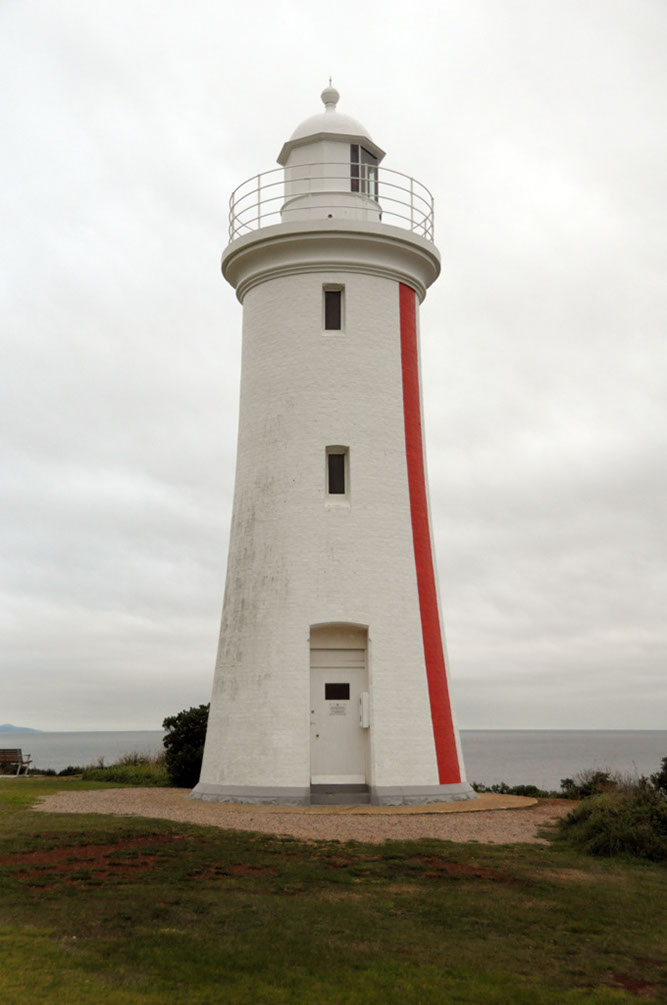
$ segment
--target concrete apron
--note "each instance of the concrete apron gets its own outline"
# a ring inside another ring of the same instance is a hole
[[[478,794],[475,798],[451,802],[444,802],[415,805],[380,806],[367,804],[355,805],[278,805],[215,801],[222,809],[227,806],[237,811],[244,808],[255,813],[282,814],[296,813],[310,815],[333,814],[356,815],[424,815],[448,813],[464,813],[499,810],[527,809],[539,803],[536,798],[499,794],[485,793]]]
[[[343,784],[311,785],[307,787],[282,787],[223,785],[200,781],[190,795],[190,799],[211,802],[232,802],[240,804],[289,806],[369,804],[375,806],[396,806],[467,801],[475,798],[476,794],[470,784],[466,782],[453,784],[409,786],[369,786],[365,784]]]

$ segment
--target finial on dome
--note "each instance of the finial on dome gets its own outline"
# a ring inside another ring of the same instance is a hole
[[[340,97],[339,93],[335,88],[331,86],[331,76],[329,79],[329,86],[325,88],[321,95],[321,99],[325,105],[326,112],[331,112],[335,111],[337,102],[338,102]]]

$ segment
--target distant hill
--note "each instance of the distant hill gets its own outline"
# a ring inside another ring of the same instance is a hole
[[[0,732],[21,733],[38,733],[42,731],[34,729],[28,727],[18,726],[8,723],[0,724]]]

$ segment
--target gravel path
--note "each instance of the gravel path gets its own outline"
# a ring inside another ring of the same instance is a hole
[[[540,828],[569,812],[573,804],[562,800],[533,800],[520,797],[485,795],[467,802],[411,807],[284,807],[205,802],[190,800],[187,790],[166,788],[124,788],[79,792],[61,792],[45,798],[33,808],[39,812],[68,813],[92,813],[139,816],[231,829],[257,831],[309,840],[353,840],[377,843],[390,839],[436,838],[455,841],[491,844],[516,843],[547,843],[536,834]]]

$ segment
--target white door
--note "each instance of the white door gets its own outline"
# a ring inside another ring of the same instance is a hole
[[[358,649],[311,650],[311,784],[352,784],[365,783],[367,779],[367,729],[362,726],[362,694],[366,689],[365,650]]]

